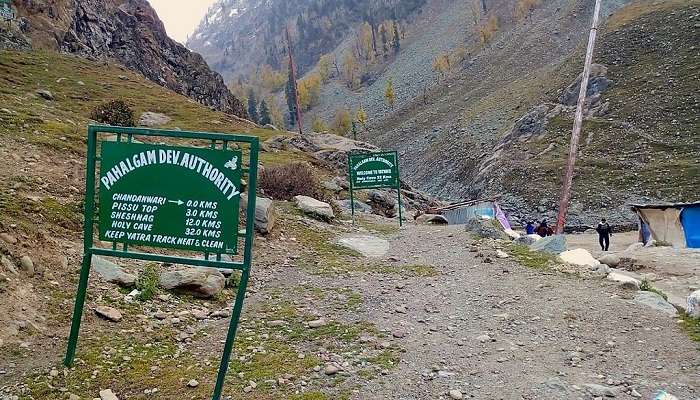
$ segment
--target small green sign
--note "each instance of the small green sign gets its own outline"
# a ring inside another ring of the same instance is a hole
[[[110,142],[104,142],[101,146],[99,234],[100,240],[129,244],[217,253],[235,253],[237,249],[238,216],[241,181],[241,151],[178,147],[171,146]]]
[[[382,188],[389,187],[394,188],[398,186],[399,178],[398,157],[396,152],[383,152],[381,153],[357,154],[349,156],[350,168],[350,175],[351,183],[354,189],[361,189]]]
[[[15,13],[11,6],[11,4],[9,0],[5,1],[6,0],[0,0],[0,19],[7,21],[10,21],[15,19]]]
[[[361,189],[393,188],[397,190],[398,196],[398,206],[399,222],[402,227],[403,221],[401,198],[400,175],[398,160],[398,155],[396,151],[388,152],[366,153],[348,155],[349,178],[349,192],[351,200],[351,210],[354,224],[355,211],[354,190]]]

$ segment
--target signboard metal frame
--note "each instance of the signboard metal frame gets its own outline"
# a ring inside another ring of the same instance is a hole
[[[116,127],[112,126],[90,125],[88,129],[85,202],[84,209],[84,252],[67,349],[64,364],[71,367],[74,361],[92,261],[94,255],[204,267],[209,267],[241,271],[241,276],[230,321],[212,400],[220,400],[231,355],[251,270],[254,229],[259,143],[259,139],[253,136],[218,133],[195,132]],[[127,243],[123,243],[121,250],[117,242],[113,242],[112,250],[94,246],[94,229],[97,222],[95,214],[98,180],[96,165],[100,158],[97,154],[98,136],[101,134],[116,135],[116,141],[123,143],[134,143],[134,136],[193,140],[209,142],[209,149],[228,150],[230,143],[248,147],[248,166],[241,167],[241,173],[248,175],[246,219],[245,230],[235,229],[237,240],[243,240],[242,260],[222,259],[222,253],[213,255],[208,252],[204,252],[204,258],[187,257],[135,251],[129,250]]]
[[[385,152],[362,153],[348,154],[348,170],[349,190],[351,205],[351,209],[353,224],[355,223],[355,215],[354,190],[386,188],[393,188],[397,190],[398,195],[399,225],[403,227],[402,202],[401,191],[400,174],[399,159],[397,151],[383,151]],[[395,161],[395,176],[396,182],[392,184],[363,185],[359,187],[355,187],[355,176],[353,173],[353,166],[358,164],[360,161],[354,161],[357,160],[363,160],[372,157],[382,157],[385,156],[391,156]]]

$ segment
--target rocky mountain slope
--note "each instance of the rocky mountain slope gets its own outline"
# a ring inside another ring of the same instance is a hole
[[[246,112],[240,101],[231,94],[220,75],[210,69],[202,57],[169,38],[161,21],[146,0],[61,0],[57,1],[35,0],[20,0],[14,2],[20,16],[19,27],[32,41],[35,48],[58,50],[97,60],[111,58],[133,70],[142,74],[154,82],[193,99],[202,104],[217,110],[245,117]]]
[[[368,21],[375,27],[386,19],[405,19],[425,4],[425,0],[233,0],[219,0],[212,6],[202,22],[187,42],[188,47],[202,54],[213,67],[227,78],[247,75],[252,70],[263,64],[279,69],[286,64],[286,54],[285,27],[290,26],[297,64],[302,72],[307,71],[316,63],[321,55],[333,51],[361,22]]]

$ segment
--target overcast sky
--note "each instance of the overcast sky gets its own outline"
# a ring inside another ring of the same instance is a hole
[[[157,12],[160,18],[163,22],[170,37],[184,44],[187,36],[193,32],[206,13],[208,7],[212,5],[216,0],[149,0],[150,3]]]

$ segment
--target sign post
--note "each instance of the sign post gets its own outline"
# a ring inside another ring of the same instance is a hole
[[[355,218],[354,190],[359,189],[394,188],[398,191],[398,209],[400,226],[403,225],[402,205],[398,156],[396,151],[389,152],[367,153],[349,155],[348,159],[349,177],[349,192],[351,200],[351,211],[354,224]]]
[[[74,361],[93,255],[107,256],[242,271],[212,400],[220,399],[242,309],[252,261],[259,142],[257,137],[225,134],[158,130],[90,125],[88,131],[85,204],[84,251],[70,334],[64,364],[70,367]],[[205,141],[209,147],[199,147],[136,143],[135,136],[174,140]],[[248,177],[246,221],[244,230],[239,229],[241,184],[244,173]],[[94,228],[97,223],[99,240],[113,243],[111,249],[94,246]],[[194,253],[191,257],[168,254],[156,249],[170,249]],[[98,140],[100,134],[116,135],[116,141]],[[231,148],[231,144],[246,147],[246,151]],[[99,197],[99,211],[95,212],[95,198]],[[196,253],[203,254],[205,258],[195,258]],[[130,246],[139,246],[136,252]],[[243,163],[247,153],[247,166]],[[98,143],[101,152],[97,156]]]

